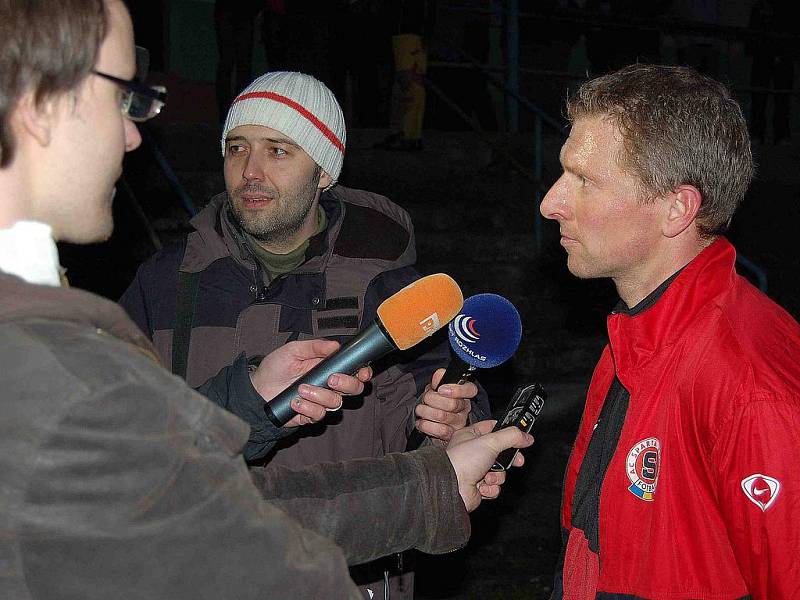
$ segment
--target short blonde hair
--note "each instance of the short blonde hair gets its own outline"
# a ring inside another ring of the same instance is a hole
[[[687,67],[636,64],[586,82],[567,102],[568,119],[573,122],[583,117],[609,116],[619,128],[623,137],[624,155],[617,158],[622,169],[639,179],[644,198],[665,194],[684,184],[694,185],[701,193],[702,203],[697,220],[700,233],[708,237],[723,233],[728,227],[751,182],[755,170],[746,122],[739,105],[724,85]]]

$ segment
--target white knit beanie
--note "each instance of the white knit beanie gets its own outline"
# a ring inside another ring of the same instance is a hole
[[[225,155],[225,139],[231,130],[241,125],[262,125],[276,130],[293,139],[336,183],[341,171],[346,141],[346,133],[343,113],[333,93],[321,82],[309,75],[296,72],[269,72],[256,79],[234,99],[225,122],[221,141],[223,156]]]

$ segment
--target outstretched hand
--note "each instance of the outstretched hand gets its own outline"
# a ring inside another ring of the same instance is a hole
[[[311,340],[290,342],[268,354],[251,375],[251,381],[261,396],[267,401],[273,398],[327,357],[339,349],[339,343],[332,340],[317,339]],[[298,387],[299,397],[292,400],[292,408],[297,414],[284,427],[294,427],[320,421],[325,417],[326,412],[341,409],[344,395],[357,395],[363,392],[364,384],[372,377],[372,371],[368,366],[359,370],[356,375],[334,374],[329,377],[328,382],[329,389],[303,384]]]
[[[491,432],[496,421],[483,421],[455,432],[446,450],[457,476],[460,494],[468,512],[474,511],[483,499],[493,499],[500,495],[500,486],[504,483],[506,473],[489,471],[500,452],[508,448],[524,448],[533,444],[533,437],[514,427],[508,427],[496,432]],[[517,453],[512,464],[517,467],[524,465],[524,458],[521,453]]]

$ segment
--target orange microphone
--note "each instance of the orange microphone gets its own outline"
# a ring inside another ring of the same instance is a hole
[[[406,350],[433,334],[457,315],[463,306],[463,295],[457,283],[448,275],[440,273],[421,278],[402,289],[384,301],[377,309],[377,317],[371,325],[349,340],[335,353],[323,361],[286,389],[263,406],[270,421],[280,428],[296,415],[290,403],[299,395],[297,389],[302,383],[327,388],[327,380],[333,373],[352,374],[394,350]]]

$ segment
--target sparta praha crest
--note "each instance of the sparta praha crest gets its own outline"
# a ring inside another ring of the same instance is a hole
[[[629,452],[626,461],[626,472],[631,483],[628,490],[639,498],[648,502],[653,501],[660,468],[660,441],[654,437],[641,440],[634,445]]]

